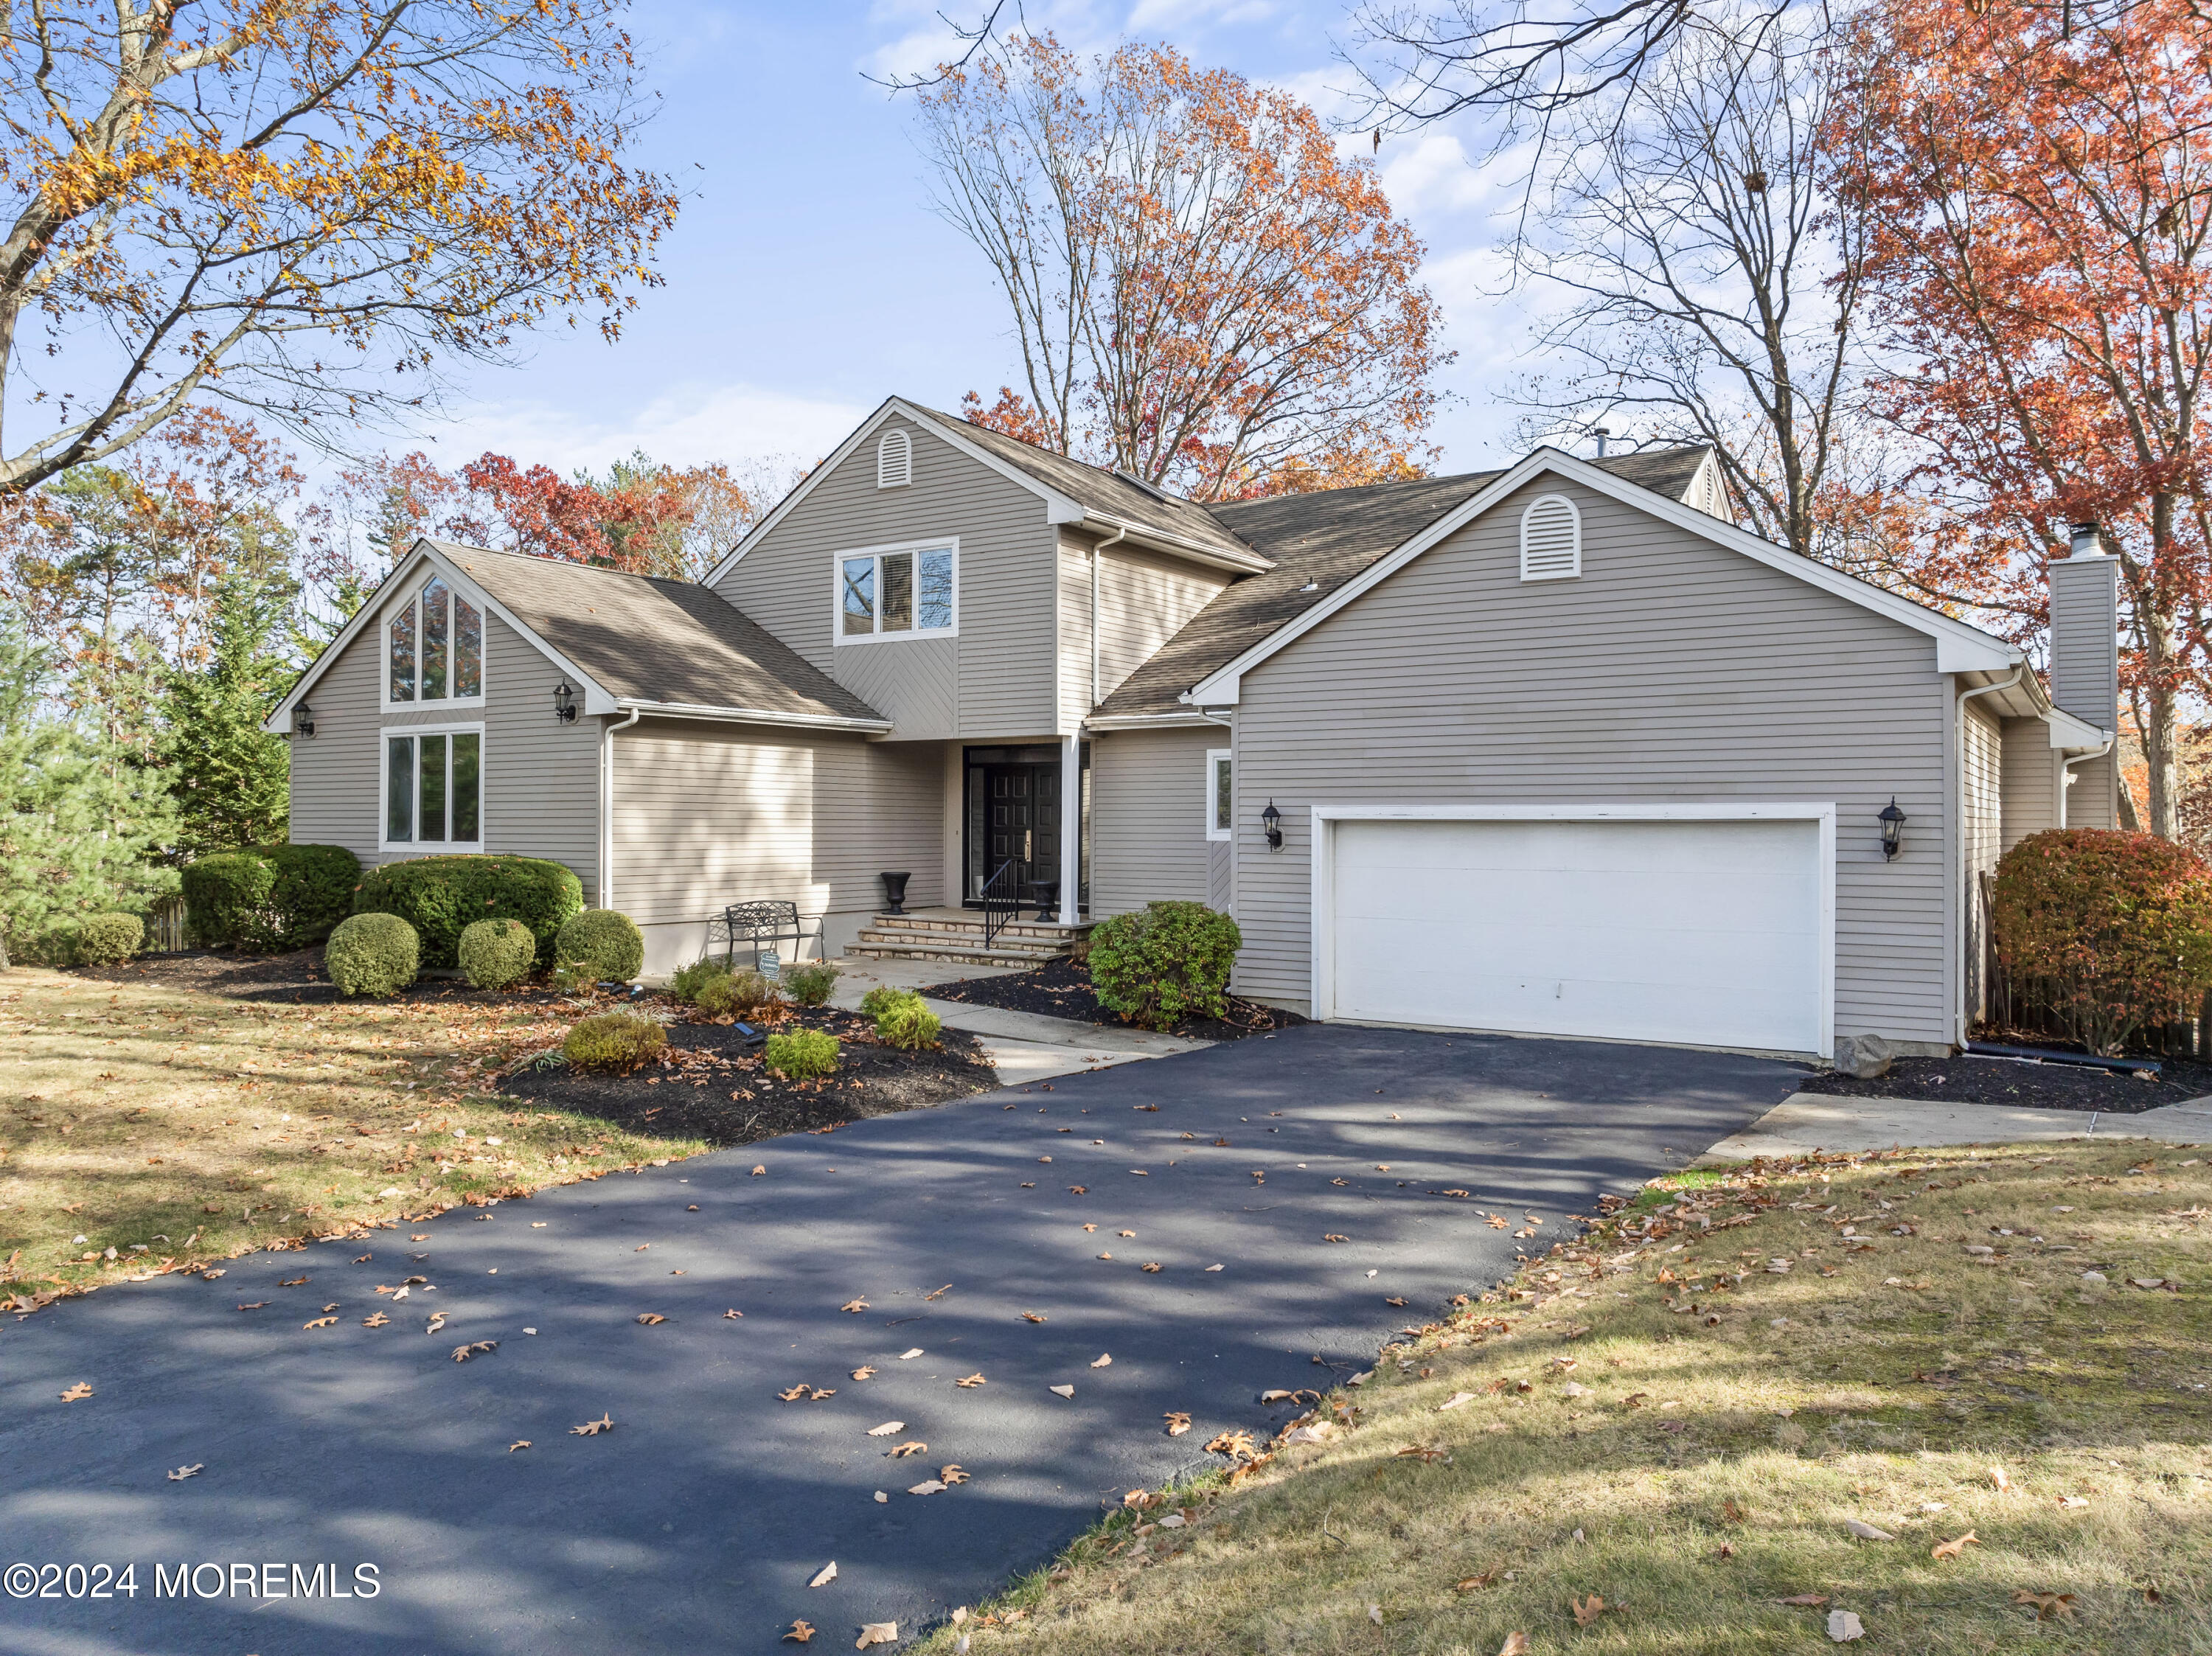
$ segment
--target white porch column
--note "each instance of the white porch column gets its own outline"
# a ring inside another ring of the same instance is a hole
[[[1060,765],[1060,919],[1064,924],[1074,924],[1079,918],[1079,868],[1081,816],[1080,732],[1062,737]]]

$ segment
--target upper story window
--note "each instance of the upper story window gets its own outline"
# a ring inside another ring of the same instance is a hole
[[[883,488],[908,486],[911,482],[911,445],[909,434],[903,430],[893,429],[880,438],[878,449],[878,488]]]
[[[1521,579],[1529,581],[1576,578],[1580,575],[1581,531],[1578,511],[1573,502],[1565,495],[1549,494],[1540,497],[1525,508],[1521,522]]]
[[[841,644],[903,638],[957,635],[957,543],[880,549],[842,555],[837,558],[837,642]]]
[[[386,699],[389,704],[482,701],[483,625],[480,610],[450,588],[442,578],[434,576],[387,619],[388,672]]]

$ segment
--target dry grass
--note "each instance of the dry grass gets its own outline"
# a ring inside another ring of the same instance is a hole
[[[573,1113],[522,1108],[487,1091],[487,1075],[517,1053],[556,1042],[564,1022],[531,1005],[260,1004],[180,990],[120,986],[30,968],[0,972],[0,1301],[22,1310],[95,1283],[201,1265],[307,1234],[331,1234],[494,1193],[525,1190],[704,1149],[695,1139],[647,1139]]]
[[[1313,1418],[1341,1422],[1325,1445],[1286,1447],[1231,1485],[1218,1477],[1175,1495],[1191,1523],[1132,1534],[1163,1511],[1118,1513],[1040,1575],[921,1648],[1051,1653],[1495,1653],[1522,1632],[1530,1651],[1646,1656],[1826,1650],[1832,1610],[1856,1614],[1869,1652],[2170,1653],[2212,1649],[2206,1578],[2212,1507],[2212,1272],[2206,1270],[2212,1154],[2113,1142],[2107,1147],[2019,1147],[1841,1158],[1664,1181],[1587,1238],[1528,1267],[1512,1295],[1491,1295],[1383,1359],[1363,1389],[1333,1393]],[[1932,1550],[1971,1532],[1978,1538],[1945,1558]],[[1854,1518],[1896,1538],[1855,1538]],[[1659,1213],[1656,1237],[1627,1234]]]

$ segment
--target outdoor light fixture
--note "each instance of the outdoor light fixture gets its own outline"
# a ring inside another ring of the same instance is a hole
[[[304,701],[295,706],[293,719],[293,726],[295,733],[304,737],[313,737],[316,731],[311,707]]]
[[[1280,828],[1281,814],[1271,799],[1262,812],[1261,817],[1267,842],[1271,852],[1280,851],[1285,840]]]
[[[1886,860],[1894,860],[1900,852],[1902,831],[1907,817],[1899,806],[1893,795],[1892,801],[1877,815],[1881,826],[1881,841]]]
[[[576,709],[574,704],[574,690],[565,680],[556,685],[554,694],[555,713],[557,722],[564,724],[574,722],[576,717]]]

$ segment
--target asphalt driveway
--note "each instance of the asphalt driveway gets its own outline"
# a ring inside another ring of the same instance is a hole
[[[60,1656],[172,1653],[767,1653],[800,1615],[846,1649],[861,1622],[896,1620],[907,1636],[1049,1556],[1112,1499],[1200,1463],[1214,1432],[1279,1420],[1255,1398],[1369,1367],[1380,1341],[1564,1235],[1596,1197],[1686,1163],[1791,1093],[1804,1071],[1783,1062],[1649,1048],[1315,1026],[583,1184],[345,1242],[234,1261],[227,1274],[111,1289],[0,1328],[0,1566],[86,1566],[0,1602],[0,1651]],[[101,1567],[134,1566],[135,1594],[94,1598]],[[968,1479],[933,1494],[906,1493],[956,1463]],[[156,1593],[188,1564],[198,1594]],[[1191,1431],[1166,1436],[1165,1411],[1188,1411]],[[836,1395],[780,1401],[797,1384]],[[457,1363],[457,1344],[498,1344]]]

